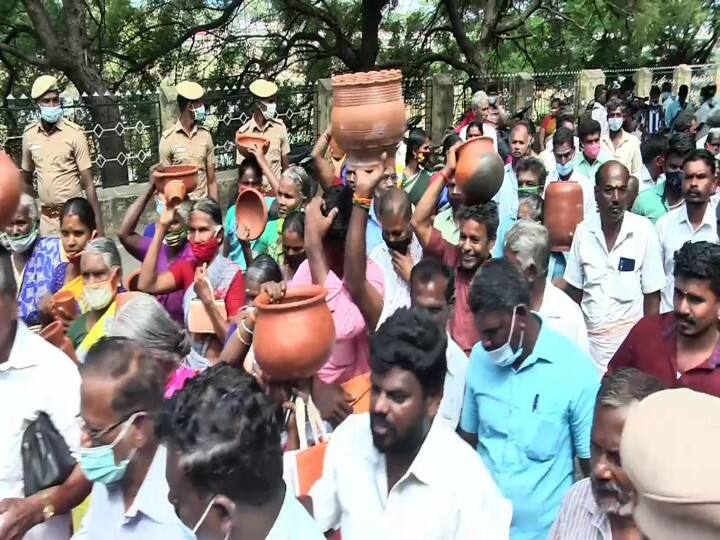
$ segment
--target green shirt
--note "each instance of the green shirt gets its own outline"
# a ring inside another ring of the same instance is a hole
[[[574,170],[578,172],[592,181],[593,185],[595,184],[595,179],[597,171],[600,167],[600,166],[611,158],[605,151],[601,151],[594,163],[590,164],[583,153],[580,150],[577,154]]]
[[[77,349],[87,336],[88,332],[87,325],[87,319],[88,313],[86,313],[81,315],[70,324],[67,331],[67,336],[72,343],[74,349]]]
[[[646,190],[639,194],[632,208],[632,212],[641,216],[647,217],[654,224],[660,217],[668,212],[670,208],[663,197],[664,191],[664,181],[658,183],[654,188]]]
[[[282,246],[280,237],[280,233],[284,222],[284,218],[268,221],[262,235],[255,242],[252,247],[253,255],[256,256],[262,254],[266,254],[270,256],[280,265],[282,264]]]
[[[459,245],[459,229],[453,217],[453,208],[447,208],[437,214],[432,225],[441,233],[443,239],[454,245]]]

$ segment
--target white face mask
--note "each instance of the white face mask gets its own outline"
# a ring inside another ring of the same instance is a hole
[[[263,102],[265,108],[261,110],[264,117],[269,120],[275,118],[277,113],[277,104],[273,102],[271,103]]]
[[[490,350],[485,349],[485,351],[490,357],[495,365],[499,367],[505,367],[513,365],[523,353],[522,343],[524,339],[524,330],[520,332],[519,347],[517,351],[512,350],[511,342],[514,330],[514,325],[516,320],[517,306],[513,309],[513,313],[510,331],[507,342],[498,348]]]
[[[32,230],[28,234],[21,236],[13,237],[3,233],[2,238],[2,244],[9,250],[14,253],[25,253],[33,246],[37,239],[39,232],[38,226],[34,225]]]
[[[608,121],[609,130],[614,132],[619,130],[622,129],[624,119],[622,118],[609,118]]]
[[[91,285],[85,284],[84,287],[84,296],[89,307],[94,310],[101,310],[108,306],[112,301],[115,295],[115,290],[112,285],[112,279],[111,279],[101,283]]]
[[[210,501],[197,523],[191,532],[196,535],[209,513],[217,498],[215,495]],[[228,540],[230,534],[230,530],[225,534],[224,540]]]

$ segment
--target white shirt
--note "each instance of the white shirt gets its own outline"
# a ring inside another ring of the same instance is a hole
[[[595,102],[592,109],[591,114],[592,119],[598,121],[601,127],[601,135],[603,136],[607,135],[609,131],[607,119],[607,112],[605,106]]]
[[[468,358],[460,347],[451,337],[448,332],[447,337],[448,341],[446,350],[447,370],[444,383],[444,390],[443,395],[436,418],[439,418],[447,422],[448,426],[454,431],[457,427],[459,423],[464,397],[466,375],[469,361]]]
[[[18,321],[16,335],[8,360],[0,365],[0,409],[2,417],[0,424],[0,498],[23,498],[23,477],[21,451],[22,439],[25,430],[41,411],[47,414],[76,457],[80,442],[80,428],[77,419],[80,402],[80,378],[76,366],[65,354],[28,329],[22,321]],[[24,536],[24,540],[57,540],[69,538],[70,518],[68,514],[55,517],[33,528]]]
[[[576,170],[573,170],[568,180],[566,181],[579,183],[582,189],[583,195],[584,217],[585,220],[598,215],[597,206],[594,189],[594,182]],[[551,182],[556,182],[561,181],[557,169],[553,169],[548,175],[545,185],[545,192]]]
[[[538,312],[542,319],[547,321],[549,327],[571,340],[584,352],[590,354],[587,327],[580,306],[576,303],[565,293],[550,282],[546,281],[542,304]]]
[[[509,539],[512,504],[504,499],[479,455],[443,422],[434,422],[417,456],[404,476],[388,491],[385,455],[374,448],[368,414],[350,416],[337,428],[327,446],[322,477],[310,490],[315,519],[323,530],[340,528],[343,540],[390,540],[405,539],[430,540]]]
[[[701,241],[718,242],[717,226],[715,212],[715,205],[708,204],[701,224],[697,230],[693,230],[687,214],[687,207],[683,205],[669,212],[658,219],[655,226],[660,243],[663,265],[666,278],[666,284],[662,292],[660,313],[665,313],[673,310],[674,284],[674,254],[687,241]]]
[[[265,540],[325,540],[325,536],[316,523],[297,499],[290,488],[286,487],[284,499],[281,509],[272,527],[265,538]]]
[[[656,182],[653,180],[651,175],[644,163],[640,172],[639,183],[639,194],[646,190],[656,187]]]

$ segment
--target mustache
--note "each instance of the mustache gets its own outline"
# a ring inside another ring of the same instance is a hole
[[[371,413],[370,418],[371,428],[383,428],[390,432],[394,432],[394,426],[388,422],[386,416],[374,413]]]
[[[597,500],[600,499],[612,498],[616,502],[610,503],[603,501],[602,505],[606,512],[622,515],[628,515],[631,511],[632,493],[620,486],[614,481],[601,482],[595,481],[593,488]]]

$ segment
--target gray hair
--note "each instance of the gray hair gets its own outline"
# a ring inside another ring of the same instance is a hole
[[[518,201],[518,208],[524,204],[530,208],[531,212],[531,219],[537,222],[542,219],[543,205],[543,200],[539,195],[531,193],[524,193],[519,196]]]
[[[23,208],[27,208],[30,220],[34,223],[38,221],[39,217],[38,209],[36,201],[32,196],[24,192],[20,194],[20,199],[18,205],[18,209]]]
[[[106,264],[111,270],[115,268],[122,268],[122,263],[120,254],[115,243],[112,239],[104,237],[100,237],[89,242],[83,252],[83,257],[89,254],[98,254],[102,256]]]
[[[533,221],[527,220],[520,220],[509,231],[506,236],[506,248],[515,254],[519,261],[523,271],[532,265],[534,265],[538,274],[542,276],[547,275],[550,255],[550,248],[549,235],[547,229],[542,225]]]
[[[712,128],[707,132],[706,144],[708,143],[713,144],[720,140],[720,128]]]
[[[656,378],[635,368],[624,368],[604,378],[597,396],[596,405],[608,407],[615,409],[625,407],[636,401],[640,401],[649,395],[665,389],[665,385]]]
[[[149,349],[173,354],[180,358],[184,358],[191,351],[190,338],[187,332],[173,320],[165,309],[153,296],[142,293],[135,293],[122,307],[117,313],[109,328],[109,335],[128,338],[137,341]]]
[[[489,103],[489,98],[486,92],[481,90],[474,93],[471,99],[471,106],[474,110],[478,108],[485,103]]]
[[[302,167],[298,165],[293,165],[284,170],[282,174],[285,177],[291,180],[298,188],[302,196],[306,199],[310,198],[310,178],[306,170]]]
[[[176,214],[185,227],[189,224],[190,213],[192,206],[192,201],[188,200],[183,200],[176,208]]]

